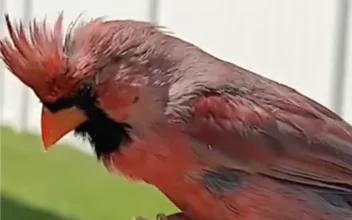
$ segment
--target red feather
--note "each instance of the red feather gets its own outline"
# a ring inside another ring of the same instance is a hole
[[[12,43],[6,39],[0,41],[0,51],[1,57],[10,71],[14,74],[24,83],[30,87],[42,98],[50,100],[53,98],[53,88],[50,88],[52,79],[65,71],[65,57],[62,44],[63,44],[63,39],[62,26],[63,16],[61,14],[55,23],[53,30],[49,30],[45,20],[41,23],[38,24],[35,20],[29,25],[29,32],[27,33],[22,24],[12,24],[8,15],[5,16],[6,23]]]
[[[243,97],[237,96],[213,96],[200,98],[194,106],[194,118],[191,123],[190,134],[204,143],[210,144],[213,148],[229,155],[236,161],[236,158],[260,165],[258,169],[250,171],[289,181],[316,186],[322,186],[333,189],[348,189],[352,191],[352,130],[349,125],[330,112],[321,112],[321,107],[293,93],[296,99],[289,99],[275,100],[265,99],[266,93],[259,98],[252,96]]]

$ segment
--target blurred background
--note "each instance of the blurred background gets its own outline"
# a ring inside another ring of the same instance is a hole
[[[195,44],[212,54],[292,87],[330,108],[352,123],[352,0],[181,0],[174,1],[150,0],[102,0],[72,1],[66,0],[56,1],[34,0],[0,0],[0,33],[2,37],[6,36],[4,25],[3,14],[8,13],[13,17],[26,21],[32,18],[45,18],[52,22],[63,10],[66,26],[83,12],[83,18],[103,16],[110,19],[132,19],[149,21],[165,27],[179,37]],[[6,71],[1,61],[0,67],[1,157],[1,211],[2,219],[70,220],[79,219],[103,219],[126,220],[138,215],[152,217],[158,212],[170,213],[177,209],[152,187],[144,184],[135,184],[116,176],[110,176],[91,154],[89,146],[69,135],[61,142],[62,147],[56,147],[44,154],[38,135],[40,122],[40,103],[30,90],[24,87],[19,81]]]

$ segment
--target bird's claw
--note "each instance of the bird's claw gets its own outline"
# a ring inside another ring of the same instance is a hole
[[[157,214],[156,219],[157,220],[168,220],[168,218],[165,214],[159,213],[161,214]],[[131,220],[148,220],[148,219],[141,217],[135,217]]]
[[[132,220],[148,220],[148,219],[141,217],[133,217]]]
[[[168,217],[164,214],[161,213],[156,216],[156,220],[168,220]]]

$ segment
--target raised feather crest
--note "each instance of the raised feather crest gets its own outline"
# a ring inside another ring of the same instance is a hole
[[[9,16],[10,15],[5,15],[5,21],[9,34],[9,38],[6,38],[0,41],[0,54],[2,59],[10,71],[15,75],[24,83],[33,89],[37,92],[43,89],[43,82],[46,82],[51,79],[54,74],[64,71],[65,57],[63,46],[63,32],[62,28],[63,16],[61,13],[52,30],[48,29],[45,20],[39,24],[35,19],[29,25],[29,31],[26,31],[22,23],[11,22]]]
[[[39,22],[34,19],[29,23],[28,28],[25,28],[22,22],[11,22],[8,14],[5,15],[6,26],[9,34],[9,37],[0,40],[0,57],[4,62],[9,70],[25,84],[33,89],[39,98],[49,101],[53,101],[57,98],[69,88],[68,82],[74,83],[74,80],[70,79],[70,75],[66,74],[68,66],[67,61],[67,56],[73,43],[72,36],[77,29],[76,24],[79,18],[71,23],[65,35],[63,28],[63,13],[61,13],[56,20],[53,27],[48,27],[46,20]],[[91,20],[90,24],[95,23]]]

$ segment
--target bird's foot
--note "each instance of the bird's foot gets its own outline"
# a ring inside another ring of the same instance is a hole
[[[167,216],[164,214],[159,214],[156,216],[156,220],[191,220],[182,213],[176,213],[178,214],[174,214]],[[148,220],[148,219],[141,217],[136,217],[131,220]]]
[[[167,216],[164,214],[161,213],[156,216],[156,220],[169,220]],[[143,217],[135,217],[131,220],[149,220]]]

